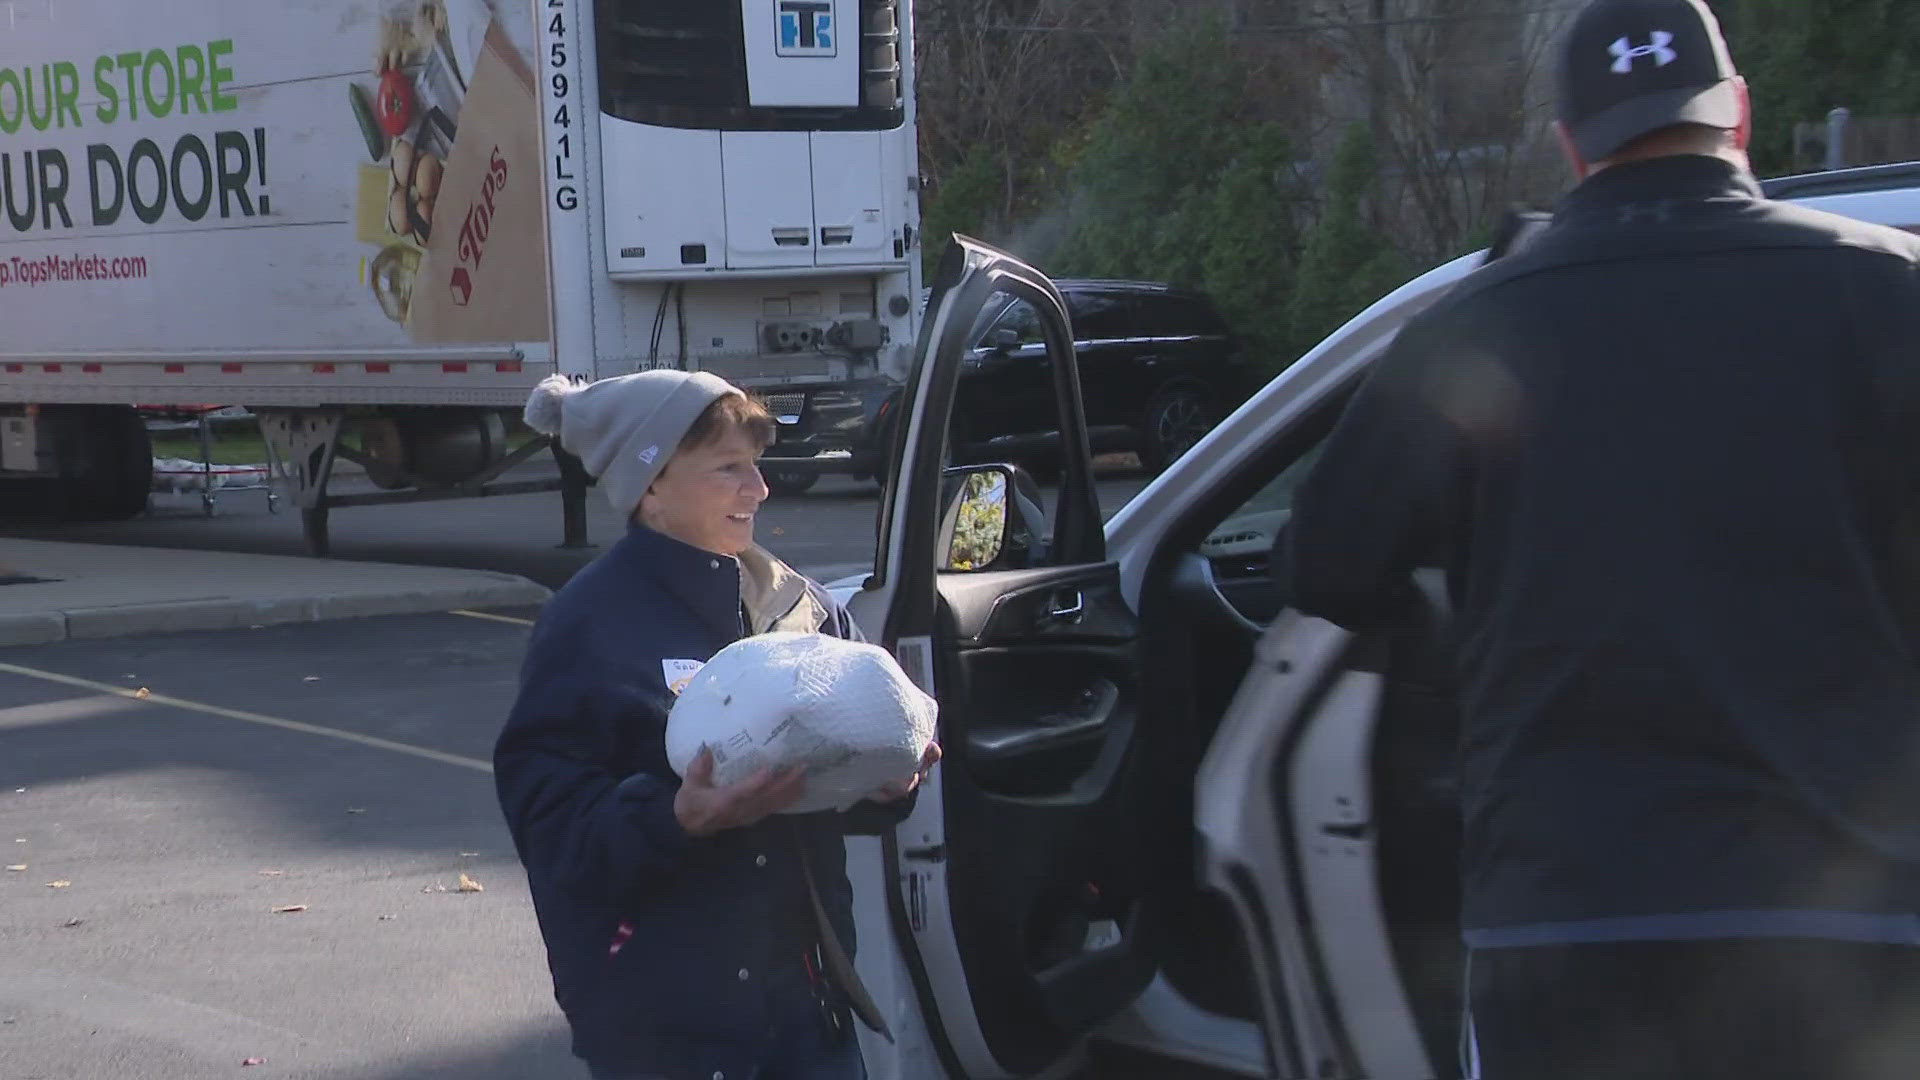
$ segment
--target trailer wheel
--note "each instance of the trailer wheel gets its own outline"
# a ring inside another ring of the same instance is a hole
[[[104,450],[103,471],[109,482],[102,487],[89,508],[92,518],[124,521],[147,511],[153,478],[153,460],[151,439],[142,417],[132,407],[106,407],[96,414],[96,426]]]
[[[146,511],[153,476],[151,441],[142,418],[129,406],[46,408],[41,421],[53,426],[52,439],[58,461],[61,517],[78,520],[125,520]]]

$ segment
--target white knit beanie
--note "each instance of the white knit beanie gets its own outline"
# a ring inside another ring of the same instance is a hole
[[[656,369],[580,384],[562,376],[550,376],[535,387],[524,409],[525,422],[534,430],[555,437],[564,449],[580,458],[587,472],[594,476],[617,512],[631,514],[690,428],[713,402],[727,395],[744,393],[727,381],[710,373]]]

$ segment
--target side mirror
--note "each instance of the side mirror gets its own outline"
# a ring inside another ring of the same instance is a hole
[[[1020,347],[1022,343],[1021,335],[1018,331],[1008,328],[1002,328],[991,331],[987,336],[983,344],[986,349],[993,352],[1004,353]]]
[[[1005,550],[1010,532],[1010,509],[1012,505],[1012,477],[1004,467],[988,465],[950,469],[946,471],[945,502],[941,531],[942,570],[962,572],[985,570],[998,561]]]
[[[949,468],[944,475],[944,506],[938,550],[943,553],[941,572],[977,572],[989,570],[1026,568],[1045,558],[1047,524],[1040,491],[1029,475],[1015,465],[989,464]]]

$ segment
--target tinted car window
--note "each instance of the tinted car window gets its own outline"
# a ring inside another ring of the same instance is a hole
[[[1137,325],[1138,311],[1131,297],[1089,292],[1073,292],[1066,295],[1076,340],[1128,338],[1139,335],[1140,331]]]
[[[1218,334],[1224,332],[1224,326],[1219,316],[1203,298],[1176,294],[1155,296],[1144,299],[1140,321],[1140,332],[1153,336],[1174,336]]]
[[[1023,344],[1041,341],[1043,337],[1037,313],[1026,300],[1016,300],[1001,309],[1001,313],[976,336],[976,343],[982,341],[993,331],[1012,330],[1020,335],[1019,339]],[[999,304],[989,304],[989,311],[999,308]]]

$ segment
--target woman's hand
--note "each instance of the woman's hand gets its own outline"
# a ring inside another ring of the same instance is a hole
[[[893,802],[906,797],[914,791],[942,756],[941,748],[937,742],[932,742],[923,756],[915,772],[906,780],[886,785],[869,797],[869,801],[884,803]]]
[[[674,800],[674,813],[681,826],[690,836],[705,837],[729,829],[750,826],[794,804],[805,793],[805,769],[762,770],[747,779],[726,787],[715,786],[713,782],[714,763],[709,749],[704,746],[689,767]]]

